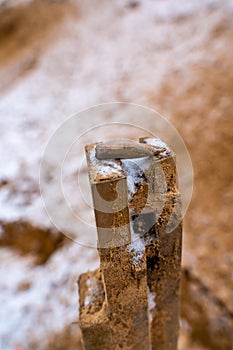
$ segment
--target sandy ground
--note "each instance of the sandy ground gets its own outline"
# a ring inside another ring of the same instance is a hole
[[[231,212],[232,202],[232,101],[233,97],[232,86],[233,71],[232,66],[232,23],[233,5],[231,1],[145,1],[118,1],[113,4],[108,1],[57,1],[49,2],[37,0],[21,5],[6,1],[0,3],[0,111],[1,155],[0,181],[1,233],[0,242],[1,278],[0,349],[9,350],[21,345],[25,349],[79,349],[80,337],[77,323],[78,303],[76,281],[79,274],[98,265],[97,253],[92,248],[84,248],[63,237],[53,226],[46,215],[40,196],[38,179],[41,155],[49,138],[60,124],[77,111],[92,105],[112,101],[124,101],[137,103],[156,109],[171,121],[185,141],[192,159],[195,178],[192,202],[184,220],[183,283],[181,298],[181,332],[179,349],[232,349],[233,302],[232,291],[232,246],[231,229],[233,224]],[[74,178],[76,166],[72,164],[68,169],[70,179]],[[55,207],[63,215],[62,204],[58,197]]]

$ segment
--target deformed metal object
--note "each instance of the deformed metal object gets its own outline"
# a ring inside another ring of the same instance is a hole
[[[113,159],[128,159],[146,157],[153,156],[161,153],[163,152],[167,149],[163,147],[156,147],[144,144],[140,144],[135,142],[126,142],[122,143],[101,143],[97,144],[95,150],[96,158],[100,160]]]
[[[82,333],[82,339],[85,350],[114,350],[119,349],[150,350],[176,350],[177,346],[179,323],[179,291],[181,272],[182,226],[180,195],[176,186],[176,166],[173,152],[158,139],[140,138],[140,143],[116,141],[87,145],[86,152],[98,237],[98,250],[100,258],[100,268],[96,271],[83,274],[79,277],[80,311],[80,319],[79,323]],[[131,172],[128,163],[135,165],[136,161],[130,163],[130,158],[137,157],[144,157],[149,155],[148,159],[144,160],[139,159],[138,163],[146,165],[142,173],[139,166],[136,171]],[[133,196],[129,195],[129,187],[133,182]],[[156,149],[151,155],[151,146]],[[111,161],[100,161],[111,157]],[[139,178],[141,186],[137,186]],[[96,158],[92,155],[97,151]],[[161,153],[154,157],[157,151]],[[127,158],[124,162],[121,158]]]

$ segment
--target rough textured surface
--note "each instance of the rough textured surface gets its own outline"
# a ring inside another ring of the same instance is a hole
[[[41,229],[51,227],[39,198],[38,175],[40,157],[48,138],[62,121],[76,111],[92,104],[115,100],[131,101],[158,109],[176,126],[184,139],[191,154],[195,175],[195,184],[192,202],[185,219],[183,263],[191,273],[189,278],[190,288],[194,286],[198,294],[182,292],[181,311],[183,306],[179,349],[216,349],[215,325],[221,330],[222,324],[219,320],[226,318],[232,323],[232,225],[232,126],[232,4],[231,0],[178,1],[120,1],[114,4],[104,1],[83,1],[74,1],[72,7],[65,1],[38,1],[26,8],[23,14],[16,9],[3,20],[4,11],[1,15],[1,23],[16,18],[16,22],[11,22],[9,31],[1,30],[0,77],[1,179],[0,192],[1,220],[17,224],[19,218],[25,220]],[[78,349],[77,325],[69,326],[77,316],[76,280],[78,274],[97,265],[97,256],[84,248],[67,244],[53,253],[45,265],[35,266],[34,254],[23,256],[10,248],[1,248],[1,312],[0,338],[4,348],[9,350],[19,345],[33,349]],[[232,335],[224,331],[220,338],[223,346],[232,342]],[[214,300],[225,307],[213,308],[209,300]],[[19,291],[22,284],[25,289],[29,279],[31,286],[26,292]],[[59,199],[53,204],[61,210]],[[89,215],[89,211],[83,208],[81,212]],[[190,310],[195,310],[195,317],[191,315]],[[19,21],[15,13],[22,15]],[[18,5],[18,0],[10,3]],[[70,282],[64,284],[66,277]],[[209,315],[203,318],[203,312]]]
[[[176,166],[173,153],[167,146],[163,153],[154,158],[157,160],[153,162],[146,172],[146,176],[148,184],[149,204],[155,211],[156,218],[155,231],[158,238],[148,242],[146,246],[147,264],[147,274],[149,289],[154,296],[155,309],[152,313],[151,336],[152,350],[161,349],[175,349],[177,346],[179,327],[179,291],[181,275],[181,270],[182,226],[179,199],[179,195],[176,184]],[[152,145],[158,143],[154,139],[141,139],[140,142],[145,142]],[[161,205],[158,200],[161,196],[165,197]],[[163,177],[158,176],[163,172]]]
[[[85,349],[90,350],[95,348],[95,343],[99,342],[103,349],[143,349],[147,350],[149,347],[149,334],[147,288],[146,263],[146,255],[142,254],[138,260],[138,266],[134,268],[134,257],[141,253],[136,250],[128,251],[131,245],[132,233],[130,230],[130,215],[128,203],[128,196],[126,175],[120,161],[111,160],[111,165],[105,165],[103,161],[99,161],[93,157],[91,155],[96,146],[90,144],[86,149],[90,180],[94,205],[95,209],[97,205],[99,210],[95,210],[95,215],[98,234],[98,247],[100,259],[100,269],[102,276],[106,300],[105,310],[103,306],[104,320],[107,316],[107,325],[102,326],[105,321],[101,321],[101,328],[97,325],[93,326],[91,334],[85,332],[85,326],[81,326],[84,344],[86,345]],[[89,326],[96,323],[95,319],[99,319],[99,314],[93,316]],[[105,167],[110,167],[107,177],[104,171]],[[106,332],[109,343],[103,342]],[[80,289],[82,294],[83,286],[80,279]],[[112,172],[111,170],[115,171],[116,165],[119,167],[118,172]],[[87,320],[84,320],[86,324],[90,318],[90,314],[88,314]],[[109,205],[109,209],[106,205],[106,200]],[[80,305],[81,309],[82,316],[82,305]],[[91,338],[91,346],[89,343]]]
[[[95,350],[108,349],[112,349],[112,331],[110,327],[107,311],[104,303],[105,301],[105,293],[103,287],[102,276],[99,270],[80,275],[79,281],[80,313],[80,326],[82,330],[82,337],[83,343],[86,349]]]
[[[92,155],[98,144],[86,146],[88,169],[95,211],[95,216],[98,234],[98,247],[100,259],[100,269],[91,276],[87,274],[81,275],[79,281],[80,305],[80,324],[85,350],[91,350],[97,348],[107,349],[162,350],[173,350],[177,348],[177,344],[179,328],[179,293],[181,269],[182,227],[179,210],[174,210],[173,200],[178,202],[179,194],[175,185],[171,186],[171,180],[176,179],[176,168],[172,153],[169,148],[165,145],[162,153],[150,155],[141,159],[119,159],[122,150],[114,154],[118,160],[111,159],[111,164],[97,159]],[[153,145],[162,141],[150,139],[140,140]],[[134,192],[129,196],[131,187],[135,188]],[[157,177],[161,172],[165,173],[163,177]],[[100,308],[99,299],[103,300]],[[137,150],[137,144],[132,154]],[[102,288],[96,287],[102,283]],[[119,171],[116,174],[116,165]]]

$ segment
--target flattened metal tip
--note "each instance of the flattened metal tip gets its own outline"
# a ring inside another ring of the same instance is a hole
[[[152,156],[160,153],[166,150],[162,147],[154,147],[149,145],[137,143],[138,142],[129,142],[111,143],[107,142],[109,143],[103,143],[97,144],[95,150],[96,158],[100,160],[113,159],[128,159],[146,157]]]

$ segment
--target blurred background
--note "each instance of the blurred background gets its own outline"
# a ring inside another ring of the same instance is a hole
[[[233,129],[232,125],[233,77],[233,2],[229,0],[181,0],[177,2],[170,0],[118,0],[114,2],[105,0],[0,0],[0,217],[0,350],[10,350],[20,346],[24,349],[72,349],[81,350],[80,333],[78,325],[78,294],[76,282],[81,273],[98,266],[98,257],[95,250],[74,243],[63,235],[49,220],[42,203],[39,187],[39,170],[42,153],[49,139],[59,125],[76,112],[91,105],[113,101],[133,102],[153,108],[162,114],[176,127],[186,144],[191,156],[194,172],[194,188],[192,200],[184,221],[183,267],[181,295],[181,308],[179,350],[233,349],[233,319],[232,226],[232,192],[233,188],[232,163]],[[70,166],[70,178],[75,177],[76,165]],[[59,199],[54,205],[54,210],[62,212]],[[106,122],[112,119],[108,116]]]

